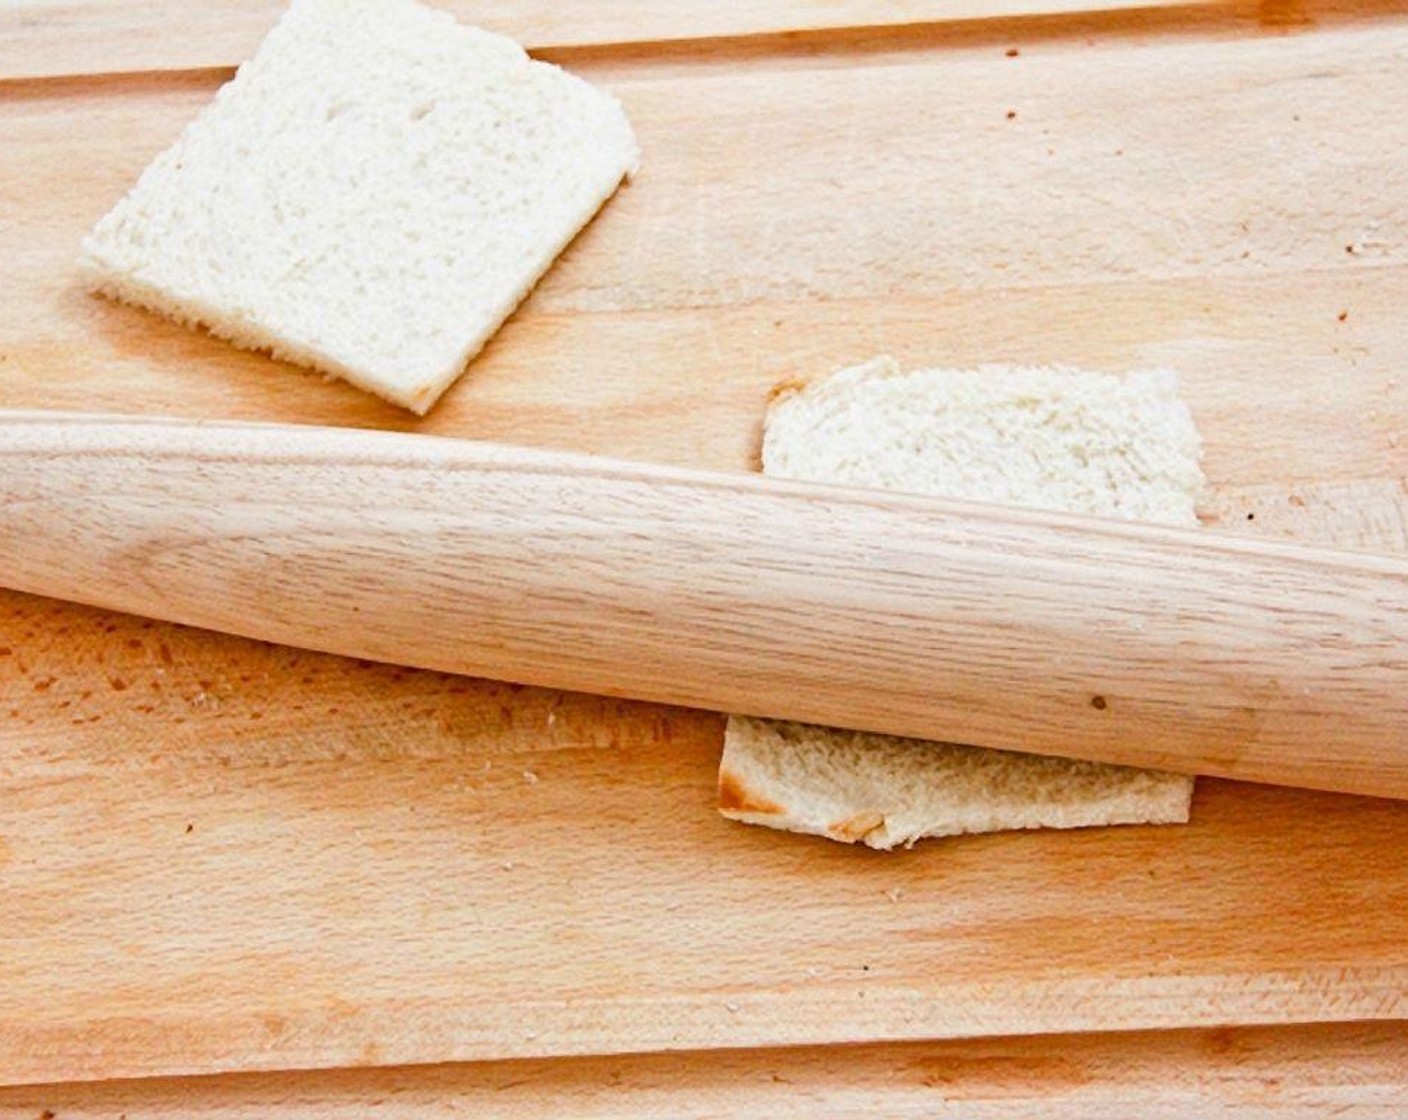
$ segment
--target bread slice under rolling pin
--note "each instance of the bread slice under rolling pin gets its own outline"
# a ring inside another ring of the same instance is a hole
[[[340,378],[417,412],[427,411],[635,165],[639,150],[622,108],[610,95],[552,65],[529,59],[517,44],[409,0],[296,0],[257,51],[84,241],[80,264],[95,290]]]
[[[1200,439],[1171,372],[1150,370],[1122,377],[1062,368],[985,367],[967,371],[936,369],[902,372],[892,359],[881,358],[809,383],[779,389],[764,424],[763,467],[768,475],[1178,525],[1196,526],[1195,502],[1202,487]],[[1192,777],[1095,763],[736,716],[728,721],[719,778],[719,810],[731,819],[886,849],[927,837],[1029,828],[1187,822],[1193,784]]]

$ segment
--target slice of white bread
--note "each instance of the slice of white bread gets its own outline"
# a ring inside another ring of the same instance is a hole
[[[422,414],[432,405],[638,162],[638,146],[623,110],[613,97],[556,67],[529,59],[517,44],[409,0],[296,0],[257,51],[84,241],[81,266],[95,290],[343,379]]]
[[[1062,368],[984,367],[969,371],[933,369],[903,373],[893,359],[881,358],[812,382],[781,387],[767,410],[763,447],[763,468],[768,475],[1181,525],[1197,525],[1195,503],[1204,483],[1199,436],[1170,371],[1141,372],[1122,377]],[[729,718],[719,776],[719,810],[731,819],[886,849],[927,837],[1029,828],[1187,822],[1193,785],[1191,776],[736,716]]]

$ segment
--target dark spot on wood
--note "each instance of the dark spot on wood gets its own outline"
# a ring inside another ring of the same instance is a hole
[[[109,682],[112,689],[118,692],[124,691],[129,687],[127,682],[121,678],[112,677]]]
[[[1090,703],[1091,707],[1097,710],[1103,711],[1107,709],[1108,705],[1106,698],[1102,695],[1096,695],[1091,698]]]
[[[1015,58],[1019,56],[1020,52],[1018,48],[1012,47],[1014,48],[1008,48],[1005,53],[1005,57],[1010,58]]]
[[[194,827],[193,823],[187,823],[184,830],[185,834],[192,834]]]
[[[1343,310],[1338,314],[1337,318],[1339,322],[1345,322],[1347,319],[1349,314],[1347,310]]]
[[[1248,512],[1246,516],[1246,521],[1255,521],[1255,512]]]
[[[1017,115],[1016,110],[1008,110],[1006,114],[1006,119],[1010,121],[1015,119]]]

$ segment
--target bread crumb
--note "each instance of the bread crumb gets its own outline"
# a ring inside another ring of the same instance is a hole
[[[501,869],[505,871],[510,871],[514,869],[514,862],[510,860],[506,860],[501,863]]]
[[[892,903],[897,903],[903,895],[903,889],[896,887],[884,892]]]
[[[740,1006],[736,1003],[725,1003],[725,1009],[731,1013],[736,1013],[740,1010]]]
[[[523,778],[529,785],[536,785],[539,781],[539,777],[533,770],[525,770],[521,773]]]

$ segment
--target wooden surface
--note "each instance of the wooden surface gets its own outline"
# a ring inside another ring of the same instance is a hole
[[[149,420],[65,412],[0,410],[0,586],[302,648],[475,677],[924,738],[1340,792],[1408,798],[1408,559],[1182,529],[1113,522],[460,440],[326,427]]]
[[[577,49],[834,31],[845,33],[880,27],[913,28],[956,21],[1154,7],[1150,0],[845,0],[844,4],[817,0],[669,0],[604,0],[567,4],[544,0],[517,0],[512,5],[486,0],[455,0],[441,5],[461,19],[513,37],[533,51],[559,54]],[[196,5],[174,0],[23,0],[0,10],[0,79],[233,67],[250,55],[286,5],[280,0],[236,0]],[[179,20],[181,36],[169,35],[170,27]]]
[[[450,1117],[505,1118],[571,1117],[575,1120],[638,1120],[688,1116],[727,1120],[875,1120],[1131,1120],[1252,1120],[1318,1120],[1329,1115],[1398,1120],[1408,1111],[1408,1027],[1401,1022],[989,1039],[962,1041],[644,1055],[128,1081],[0,1089],[0,1119],[31,1120],[49,1113],[64,1120],[247,1120],[275,1116],[298,1120]]]
[[[1404,1018],[1408,973],[1408,809],[1388,802],[1203,781],[1189,828],[981,837],[883,855],[726,824],[711,809],[722,723],[712,716],[374,668],[6,594],[0,600],[0,1081],[48,1081],[147,1074],[1172,1026]],[[721,469],[753,467],[765,392],[775,380],[891,352],[907,363],[1053,359],[1112,369],[1163,362],[1178,369],[1202,432],[1220,526],[1386,549],[1405,548],[1408,264],[1408,116],[1408,22],[1400,6],[1266,8],[1110,14],[580,52],[573,66],[622,96],[645,148],[644,170],[577,242],[444,403],[420,425],[367,397],[81,293],[71,270],[77,239],[213,92],[221,73],[188,72],[0,83],[0,404],[417,429]],[[1324,1038],[1287,1029],[1283,1063],[1314,1062]],[[1151,1035],[1148,1062],[1178,1069],[1179,1045]],[[1002,1086],[1004,1065],[978,1063],[974,1085]]]

